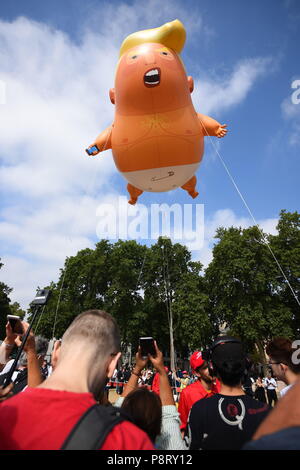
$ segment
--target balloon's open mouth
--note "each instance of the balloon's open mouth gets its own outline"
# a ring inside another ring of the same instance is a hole
[[[145,73],[144,78],[144,82],[145,86],[149,87],[153,87],[159,85],[160,81],[160,69],[158,68],[153,68],[155,69],[151,69]]]

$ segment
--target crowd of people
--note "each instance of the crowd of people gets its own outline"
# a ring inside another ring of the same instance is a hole
[[[295,364],[292,343],[288,338],[274,338],[266,347],[270,372],[267,377],[260,376],[254,377],[247,373],[248,361],[245,349],[240,340],[224,335],[217,337],[207,352],[195,351],[189,359],[190,370],[171,371],[166,365],[159,345],[155,342],[155,354],[143,357],[139,346],[133,365],[117,366],[121,363],[120,342],[120,332],[115,320],[108,313],[98,310],[90,310],[78,315],[63,335],[62,339],[55,342],[49,365],[45,359],[48,347],[47,340],[30,332],[16,370],[12,375],[10,385],[4,386],[14,361],[10,356],[14,347],[20,347],[22,335],[13,332],[9,322],[6,326],[6,336],[0,347],[0,448],[7,450],[28,449],[43,449],[164,450],[249,449],[300,449],[300,364]],[[111,404],[109,391],[114,386],[118,398]],[[22,322],[24,336],[29,326],[26,322]],[[277,380],[286,385],[279,392]]]

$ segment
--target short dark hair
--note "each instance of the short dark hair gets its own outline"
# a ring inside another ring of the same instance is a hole
[[[214,369],[217,375],[221,380],[223,384],[232,387],[240,384],[244,375],[246,367],[246,354],[242,343],[238,340],[234,338],[228,337],[228,340],[232,339],[232,341],[228,341],[223,343],[221,342],[215,346],[212,352],[212,361]]]
[[[283,337],[277,337],[267,344],[266,351],[267,355],[271,357],[275,362],[282,363],[286,365],[290,368],[292,372],[296,374],[300,374],[300,364],[294,364],[292,361],[292,356],[295,350],[292,346],[292,342],[290,339]]]
[[[231,387],[238,386],[241,382],[245,372],[245,362],[242,360],[239,362],[224,361],[222,365],[218,365],[214,364],[214,368],[217,375],[221,380],[223,384]]]
[[[142,387],[128,394],[125,398],[122,407],[132,418],[135,424],[141,429],[147,433],[153,443],[161,431],[162,415],[162,406],[160,398],[156,393]]]

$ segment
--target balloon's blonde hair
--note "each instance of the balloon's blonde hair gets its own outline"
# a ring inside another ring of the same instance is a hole
[[[121,46],[120,51],[120,57],[129,50],[134,47],[141,44],[148,43],[158,43],[163,45],[173,50],[178,54],[180,53],[184,46],[186,35],[185,29],[182,23],[177,19],[167,23],[157,28],[140,31],[133,33],[126,37]]]

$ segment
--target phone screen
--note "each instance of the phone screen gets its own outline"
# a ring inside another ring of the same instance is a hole
[[[154,344],[154,339],[151,337],[141,337],[139,340],[139,341],[141,348],[141,353],[142,357],[147,357],[148,355],[149,354],[153,356],[154,357],[156,356],[156,352]]]
[[[93,155],[94,152],[98,152],[99,150],[97,146],[96,145],[88,149],[86,149],[86,151],[88,154],[89,155]]]

